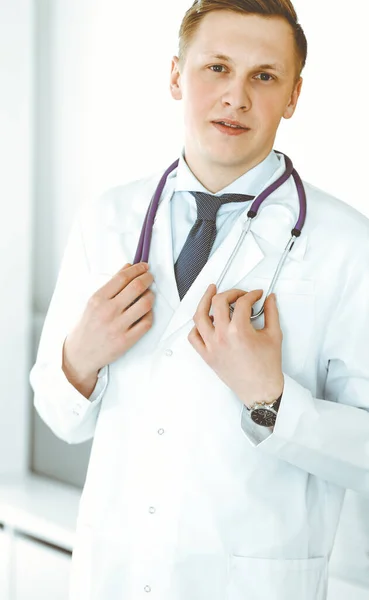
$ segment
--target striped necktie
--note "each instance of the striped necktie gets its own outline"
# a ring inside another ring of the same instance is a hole
[[[181,301],[208,260],[212,247],[216,238],[216,219],[217,213],[221,205],[233,202],[246,202],[254,199],[254,196],[239,194],[225,194],[221,196],[216,196],[201,192],[189,192],[195,197],[197,205],[197,218],[189,234],[182,250],[175,264],[174,269],[179,294]]]

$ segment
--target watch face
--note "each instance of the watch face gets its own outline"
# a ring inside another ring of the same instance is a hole
[[[251,416],[252,419],[256,424],[268,427],[274,427],[276,420],[276,414],[269,410],[265,408],[259,408],[252,411]]]

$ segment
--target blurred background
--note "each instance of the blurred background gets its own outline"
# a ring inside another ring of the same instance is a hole
[[[188,0],[142,0],[136,3],[119,0],[0,0],[0,204],[1,224],[0,247],[0,375],[2,383],[0,410],[0,600],[67,600],[67,588],[78,503],[86,472],[92,443],[70,446],[55,437],[35,413],[28,376],[35,359],[42,324],[52,295],[69,230],[79,204],[112,187],[165,168],[178,156],[182,147],[181,103],[172,101],[169,91],[170,58],[177,53],[177,38],[181,20],[191,4]],[[281,124],[275,147],[290,156],[302,178],[340,198],[369,217],[369,200],[367,188],[368,88],[364,62],[368,58],[366,2],[354,0],[348,5],[342,0],[295,0],[294,4],[310,44],[302,94],[295,117]],[[360,600],[369,597],[369,500],[348,490],[332,560],[330,598]]]

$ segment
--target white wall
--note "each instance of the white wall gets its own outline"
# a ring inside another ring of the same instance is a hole
[[[13,0],[9,2],[2,0],[0,4],[0,133],[0,213],[1,217],[0,248],[0,378],[1,384],[0,407],[0,474],[11,472],[21,472],[27,468],[29,406],[28,373],[30,348],[31,266],[32,201],[33,195],[32,159],[33,75],[33,17],[31,0]]]
[[[295,0],[294,5],[309,42],[309,54],[304,77],[303,90],[298,111],[290,121],[286,121],[278,140],[279,147],[292,157],[295,164],[304,179],[342,199],[369,216],[369,189],[365,188],[368,157],[367,141],[369,136],[368,104],[369,100],[368,87],[366,80],[365,66],[369,57],[367,28],[369,13],[369,6],[366,0],[317,0]]]

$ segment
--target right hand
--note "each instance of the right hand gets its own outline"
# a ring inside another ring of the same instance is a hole
[[[92,295],[79,322],[64,342],[63,357],[63,369],[69,380],[83,382],[94,377],[96,381],[98,371],[106,365],[116,360],[124,354],[151,329],[153,321],[153,305],[155,297],[154,293],[148,289],[154,281],[152,274],[148,272],[148,266],[141,263],[134,265],[127,264],[107,283]]]

